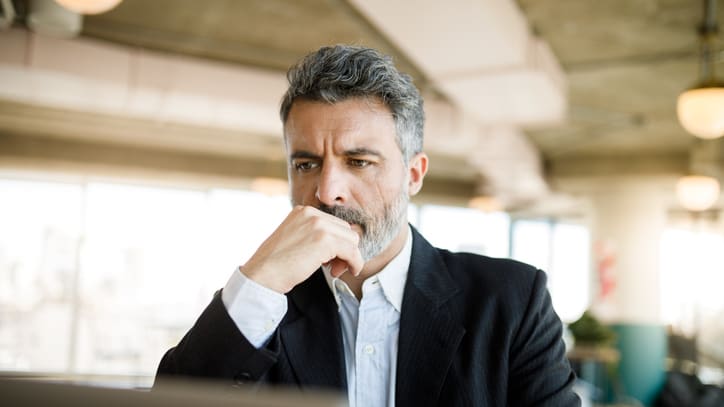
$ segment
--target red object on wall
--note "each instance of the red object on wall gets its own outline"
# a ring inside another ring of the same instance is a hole
[[[604,300],[608,298],[616,287],[615,268],[616,261],[614,248],[607,242],[597,242],[595,246],[596,258],[596,268],[599,280],[599,299]]]

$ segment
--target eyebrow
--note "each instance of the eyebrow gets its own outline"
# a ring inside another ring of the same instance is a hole
[[[345,155],[348,156],[361,156],[370,155],[374,156],[381,157],[382,155],[379,151],[367,148],[361,147],[363,148],[358,148],[347,150],[345,151]]]
[[[343,151],[345,156],[360,156],[371,155],[373,156],[382,157],[382,154],[378,151],[373,149],[361,147],[347,150]],[[303,150],[295,151],[290,155],[290,159],[320,159],[320,156],[311,152]]]
[[[321,157],[317,155],[307,151],[294,151],[290,156],[291,159],[318,159]]]

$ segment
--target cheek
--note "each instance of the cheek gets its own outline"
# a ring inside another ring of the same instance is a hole
[[[397,173],[397,172],[392,174],[388,173],[379,177],[375,185],[375,191],[374,193],[378,202],[374,204],[381,207],[388,205],[391,203],[396,201],[401,194],[405,194],[406,192],[404,183],[408,182],[404,176],[404,174]]]
[[[407,173],[405,168],[400,166],[389,172],[381,177],[378,182],[381,194],[389,199],[390,198],[395,198],[405,192],[408,181]]]
[[[314,190],[310,193],[309,189],[305,184],[305,183],[298,180],[290,180],[290,192],[292,203],[295,205],[308,205],[312,203],[310,200],[310,195],[313,197],[314,195]]]

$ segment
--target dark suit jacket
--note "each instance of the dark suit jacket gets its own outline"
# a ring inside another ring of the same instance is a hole
[[[397,365],[396,402],[397,406],[524,406],[533,405],[566,406],[579,405],[580,401],[572,391],[574,376],[566,359],[561,338],[562,326],[552,307],[543,272],[518,262],[463,253],[453,253],[432,247],[420,234],[413,230],[412,256],[402,304]],[[165,354],[158,369],[158,376],[178,375],[222,379],[232,383],[257,381],[311,388],[346,389],[345,364],[337,305],[320,269],[288,293],[288,311],[267,347],[256,350],[239,331],[227,313],[219,292],[180,343]]]

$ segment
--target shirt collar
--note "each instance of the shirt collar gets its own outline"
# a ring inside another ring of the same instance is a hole
[[[408,232],[405,244],[400,252],[379,272],[373,276],[369,277],[365,284],[372,283],[376,280],[379,281],[382,290],[388,302],[399,312],[401,311],[403,295],[411,258],[412,248],[412,231],[408,224]],[[329,267],[321,266],[328,285],[339,307],[339,301],[337,283],[347,284],[337,278],[332,277],[329,271]]]

